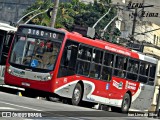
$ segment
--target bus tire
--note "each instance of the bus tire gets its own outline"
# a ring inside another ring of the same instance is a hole
[[[130,107],[131,101],[130,95],[127,93],[126,93],[123,98],[122,104],[121,107],[121,112],[126,113],[128,112]]]
[[[80,83],[77,83],[74,89],[72,96],[72,104],[77,106],[81,105],[82,101],[83,91],[82,87]]]

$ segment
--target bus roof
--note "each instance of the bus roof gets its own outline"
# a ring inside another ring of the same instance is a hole
[[[0,30],[7,31],[7,32],[12,31],[16,31],[17,29],[18,28],[8,25],[10,24],[2,23],[1,21],[0,26]]]
[[[81,34],[73,32],[68,32],[64,31],[70,36],[70,39],[75,40],[79,42],[87,44],[92,46],[97,47],[101,49],[107,50],[112,52],[120,54],[134,58],[139,59],[144,61],[149,62],[156,64],[158,60],[155,58],[151,56],[148,56],[140,52],[134,51],[130,49],[123,46],[122,46],[112,43],[98,39],[92,40],[94,39],[87,38],[82,36]],[[80,39],[75,39],[78,38]]]
[[[73,32],[66,32],[70,38],[71,39],[76,41],[79,42],[86,44],[102,49],[107,50],[112,52],[117,53],[128,56],[132,56],[134,58],[139,58],[137,53],[135,51],[135,53],[133,52],[129,49],[119,45],[115,44],[105,41],[98,39],[92,39],[85,37],[84,37],[80,34]]]

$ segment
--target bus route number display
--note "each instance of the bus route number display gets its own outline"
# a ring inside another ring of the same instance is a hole
[[[41,37],[45,37],[53,39],[58,39],[58,35],[60,35],[54,32],[45,31],[40,29],[24,28],[22,28],[22,33],[32,35]]]

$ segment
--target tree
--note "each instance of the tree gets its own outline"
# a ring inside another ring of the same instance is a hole
[[[100,2],[97,2],[97,0],[93,1],[95,2],[93,3],[86,4],[82,2],[79,2],[79,0],[73,0],[70,2],[62,2],[59,4],[57,16],[56,21],[55,28],[64,28],[70,31],[72,31],[75,25],[78,25],[84,27],[92,27],[96,21],[108,11],[110,4],[111,1],[109,0],[100,0]],[[101,30],[103,30],[103,29],[116,14],[116,9],[112,8],[112,9],[108,15],[104,18],[102,19],[100,23],[98,23],[96,27],[95,26],[96,32],[99,36],[101,34]],[[39,12],[44,10],[50,7],[53,7],[53,4],[51,0],[47,0],[45,3],[44,0],[37,0],[36,3],[29,7],[25,13],[26,13],[32,10],[41,6],[41,10]],[[50,21],[50,17],[47,16],[47,14],[42,14],[44,15],[38,16],[38,17],[33,19],[30,23],[34,24],[38,24],[42,25],[49,26]],[[106,38],[110,35],[111,29],[113,26],[109,26],[107,31],[105,34],[105,39],[108,40],[108,38]],[[116,29],[114,28],[115,30],[112,29],[112,31],[114,35],[119,36],[119,34],[117,35],[117,32],[114,32]],[[31,17],[30,15],[29,17]]]

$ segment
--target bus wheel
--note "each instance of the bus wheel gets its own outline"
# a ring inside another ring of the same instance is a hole
[[[126,113],[129,111],[130,104],[131,102],[130,95],[127,93],[126,93],[123,98],[122,104],[121,107],[121,112]]]
[[[72,97],[72,103],[73,105],[77,105],[77,106],[81,104],[82,100],[82,96],[83,92],[82,87],[80,83],[77,83],[74,89]]]

